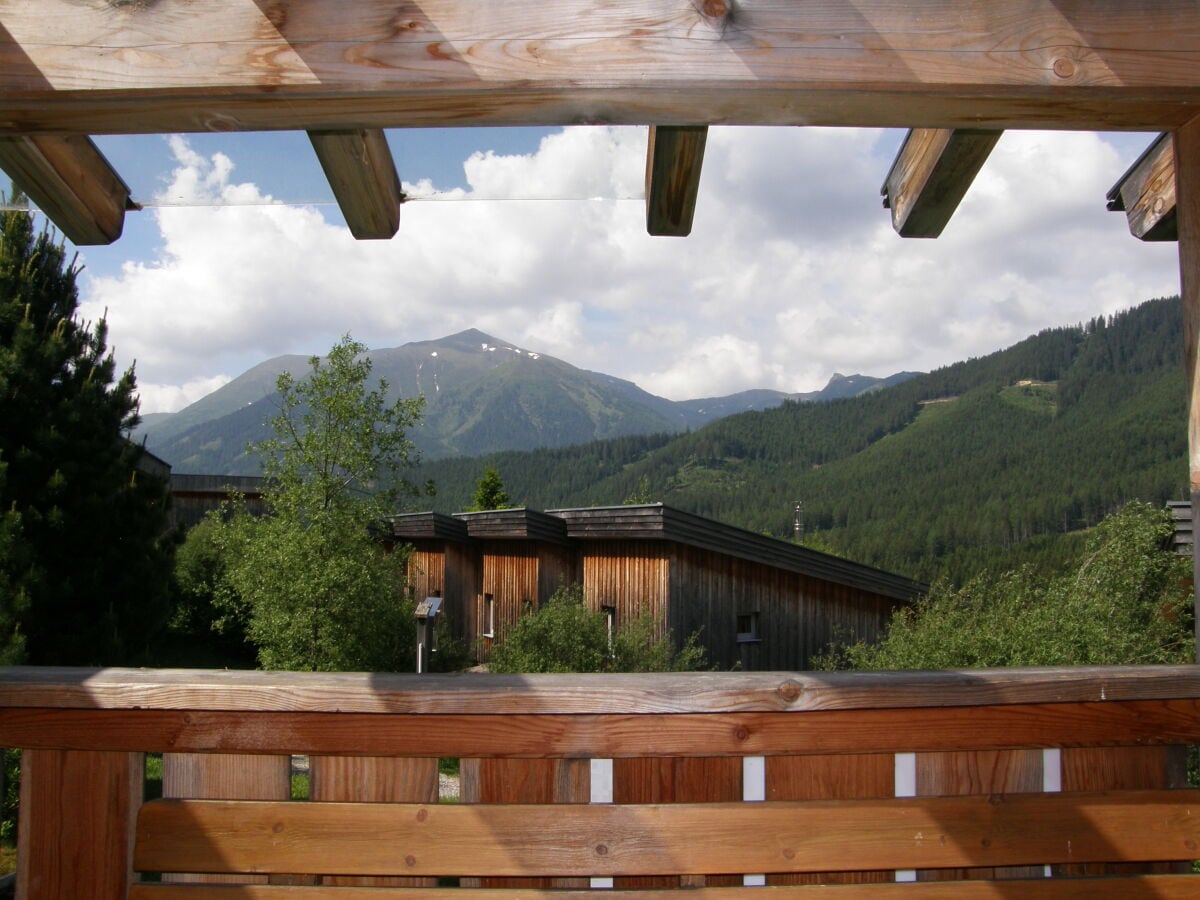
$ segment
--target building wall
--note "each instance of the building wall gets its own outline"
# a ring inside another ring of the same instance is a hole
[[[478,621],[476,617],[476,602],[482,591],[482,562],[476,548],[468,544],[457,542],[450,542],[445,545],[445,582],[443,592],[445,612],[453,634],[464,642],[468,651],[474,653],[479,636]]]
[[[672,548],[668,620],[677,641],[700,629],[700,641],[708,650],[709,663],[723,670],[738,665],[747,670],[801,670],[810,668],[815,655],[824,651],[833,639],[877,640],[897,601],[867,592],[754,563],[674,544]],[[758,640],[739,640],[739,616],[753,616]]]
[[[617,627],[636,618],[646,609],[650,610],[660,628],[666,628],[670,568],[668,555],[669,545],[659,541],[597,541],[582,543],[582,577],[587,605],[594,611],[607,607],[614,609]]]

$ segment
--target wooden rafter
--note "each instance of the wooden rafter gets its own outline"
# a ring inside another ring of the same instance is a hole
[[[914,129],[908,133],[881,189],[885,208],[890,208],[893,227],[902,237],[933,238],[940,236],[1000,136],[1001,131],[974,129]]]
[[[138,208],[131,202],[129,189],[88,137],[76,135],[34,135],[30,136],[0,136],[0,166],[12,178],[14,185],[28,195],[70,241],[78,245],[111,244],[122,234],[125,211]]]
[[[401,205],[405,199],[400,180],[395,168],[386,137],[381,129],[321,132],[309,132],[310,140],[351,232],[356,239],[390,239],[398,231]]]
[[[648,233],[657,236],[688,236],[692,228],[707,135],[707,126],[651,126],[649,132],[646,177],[646,208]]]
[[[0,132],[112,133],[290,129],[317,130],[427,125],[625,123],[688,125],[735,123],[967,128],[1172,129],[1190,119],[1200,100],[1200,7],[1192,0],[996,3],[992,0],[941,0],[916,8],[890,0],[807,0],[802,4],[755,0],[420,0],[398,5],[392,0],[159,0],[153,3],[79,3],[74,0],[1,0],[0,13]]]
[[[1178,239],[1176,208],[1176,184],[1174,148],[1171,134],[1165,133],[1157,138],[1112,188],[1107,195],[1109,211],[1125,211],[1131,234],[1142,241],[1173,241]]]

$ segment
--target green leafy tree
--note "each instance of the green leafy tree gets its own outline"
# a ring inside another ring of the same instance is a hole
[[[682,648],[675,649],[670,634],[658,634],[649,612],[617,629],[610,641],[608,620],[604,612],[589,610],[584,601],[582,585],[561,586],[540,609],[524,614],[487,661],[490,671],[504,673],[645,672],[685,671],[702,668],[706,662],[696,634],[691,635]]]
[[[170,660],[172,664],[237,668],[252,667],[257,656],[246,636],[242,618],[229,613],[240,609],[241,603],[227,575],[227,556],[222,550],[221,536],[224,526],[221,513],[208,516],[190,529],[176,553],[174,576],[177,599],[174,614],[170,624]]]
[[[1098,525],[1075,572],[1048,579],[1025,567],[991,577],[978,577],[958,591],[941,584],[915,607],[898,611],[879,645],[856,644],[836,649],[822,659],[823,668],[890,669],[985,667],[998,666],[1150,664],[1192,662],[1191,560],[1174,554],[1169,547],[1174,527],[1167,512],[1147,504],[1131,503]]]
[[[35,234],[28,212],[0,212],[0,433],[0,461],[5,467],[0,500],[0,659],[10,661],[21,654],[31,664],[134,664],[153,660],[170,612],[171,543],[167,537],[167,497],[165,480],[138,469],[145,450],[127,438],[138,421],[135,377],[132,368],[117,377],[103,319],[93,326],[77,320],[77,269],[46,231]]]
[[[510,508],[512,503],[497,469],[489,465],[485,470],[477,485],[474,497],[473,503],[468,511],[480,511],[504,509]]]
[[[253,517],[242,511],[221,529],[221,543],[235,611],[264,668],[308,670],[405,670],[412,667],[415,625],[411,600],[406,596],[404,552],[382,553],[379,525],[404,495],[417,491],[400,473],[415,461],[415,451],[405,432],[419,420],[424,404],[418,399],[385,400],[387,382],[370,387],[371,365],[363,346],[345,335],[324,359],[311,358],[309,377],[299,381],[284,373],[277,382],[281,411],[270,423],[275,436],[253,448],[264,458],[267,516]]]

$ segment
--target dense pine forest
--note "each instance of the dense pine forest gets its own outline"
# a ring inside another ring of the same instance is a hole
[[[781,538],[792,535],[794,501],[803,503],[804,543],[921,579],[947,578],[956,583],[982,570],[1027,562],[1053,569],[1075,549],[1085,531],[1129,499],[1159,503],[1186,496],[1186,408],[1181,309],[1178,297],[1150,301],[1114,316],[1043,332],[1000,352],[955,364],[873,394],[825,403],[788,402],[776,409],[733,416],[687,434],[619,438],[563,449],[440,461],[423,467],[419,474],[437,484],[436,508],[449,513],[466,507],[486,464],[497,468],[514,503],[539,508],[618,504],[627,500],[658,501]]]

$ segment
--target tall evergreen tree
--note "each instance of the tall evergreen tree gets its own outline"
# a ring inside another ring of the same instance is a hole
[[[26,661],[37,664],[131,664],[152,659],[155,639],[169,615],[170,544],[165,538],[167,501],[165,480],[137,469],[145,450],[127,439],[138,420],[135,375],[131,368],[115,379],[115,362],[107,347],[104,320],[93,326],[77,320],[77,268],[48,232],[35,233],[29,213],[11,211],[0,214],[0,441],[0,462],[6,467],[0,491],[0,650],[15,656],[23,640]]]
[[[512,503],[497,469],[488,465],[478,482],[473,502],[468,511],[484,511],[510,508]]]

